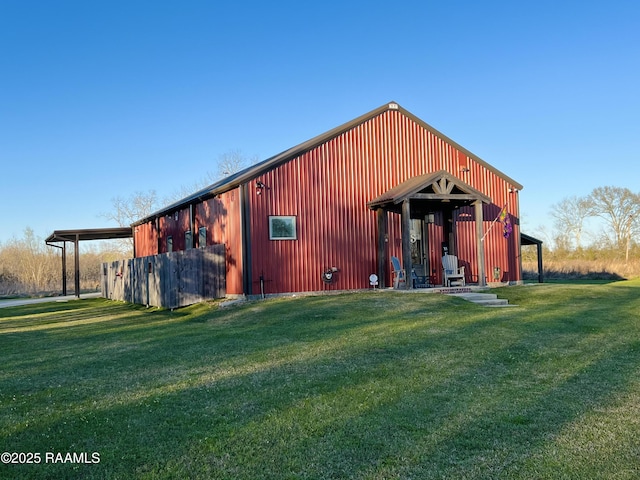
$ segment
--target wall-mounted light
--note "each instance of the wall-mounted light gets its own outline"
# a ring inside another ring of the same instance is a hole
[[[466,166],[464,166],[460,168],[460,172],[463,173],[467,173],[471,170]]]
[[[518,189],[514,188],[515,187],[510,187],[509,190],[510,193],[518,193]]]
[[[260,181],[256,181],[256,193],[257,195],[261,195],[264,189],[265,190],[267,188],[265,184],[264,183]]]

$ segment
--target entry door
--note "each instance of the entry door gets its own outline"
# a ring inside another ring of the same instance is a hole
[[[423,219],[412,219],[410,232],[411,238],[411,249],[412,271],[418,277],[425,277],[428,281],[429,263],[429,247],[427,225]]]

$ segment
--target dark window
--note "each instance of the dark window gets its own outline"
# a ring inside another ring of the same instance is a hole
[[[198,232],[198,247],[203,248],[207,245],[206,239],[206,227],[199,227]]]
[[[296,216],[269,216],[269,238],[272,240],[294,240],[297,238],[296,225]]]

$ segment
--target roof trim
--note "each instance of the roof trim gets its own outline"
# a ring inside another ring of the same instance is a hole
[[[350,121],[282,152],[245,169],[235,173],[196,192],[153,213],[133,223],[132,227],[139,225],[171,213],[192,204],[201,202],[233,189],[303,154],[361,124],[391,110],[398,111],[412,120],[433,134],[441,138],[472,159],[508,182],[516,188],[522,190],[523,186],[434,128],[402,107],[398,103],[391,101],[373,110]]]

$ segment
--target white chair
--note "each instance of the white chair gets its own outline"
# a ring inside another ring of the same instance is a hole
[[[406,279],[405,270],[401,268],[400,262],[398,258],[394,256],[391,257],[393,271],[392,269],[393,277],[393,283],[394,289],[399,289],[402,283],[402,288],[406,288]]]
[[[443,273],[443,283],[445,287],[449,286],[465,286],[465,279],[464,266],[460,267],[458,265],[458,260],[457,256],[446,254],[442,257]]]

